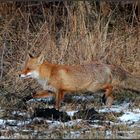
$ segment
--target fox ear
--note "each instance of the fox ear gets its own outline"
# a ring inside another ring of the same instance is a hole
[[[44,55],[42,53],[38,58],[37,60],[38,64],[42,64],[44,60]]]

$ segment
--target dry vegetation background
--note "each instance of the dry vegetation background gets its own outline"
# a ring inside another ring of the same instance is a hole
[[[105,62],[122,66],[126,70],[130,72],[131,74],[140,76],[140,38],[139,25],[140,23],[138,15],[138,2],[131,4],[112,2],[114,1],[108,2],[103,1],[100,3],[96,1],[90,1],[48,2],[19,2],[0,2],[0,91],[1,99],[0,97],[1,104],[11,107],[11,103],[16,103],[15,98],[19,96],[19,98],[31,93],[34,88],[38,88],[38,84],[33,80],[22,80],[18,78],[18,72],[23,68],[25,59],[29,51],[35,56],[44,53],[47,60],[52,63],[63,64],[81,64],[87,61],[96,60],[100,60]]]

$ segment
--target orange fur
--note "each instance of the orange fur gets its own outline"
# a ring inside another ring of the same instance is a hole
[[[29,56],[26,62],[25,67],[21,73],[21,77],[31,77],[37,79],[38,81],[42,86],[44,90],[48,90],[48,86],[52,86],[54,91],[56,95],[56,107],[59,108],[60,106],[61,101],[64,97],[64,93],[68,91],[81,91],[79,90],[93,91],[93,92],[98,90],[103,89],[107,92],[105,92],[106,104],[110,107],[113,101],[113,97],[112,92],[113,84],[120,80],[118,80],[118,78],[114,80],[114,76],[112,72],[115,67],[112,65],[105,64],[97,61],[88,63],[89,64],[77,65],[72,66],[62,65],[52,64],[46,61],[44,61],[43,56],[35,57],[37,58]],[[36,98],[46,97],[50,94],[46,91],[42,93],[38,93],[32,97]]]

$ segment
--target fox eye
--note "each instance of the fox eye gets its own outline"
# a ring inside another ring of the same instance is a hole
[[[31,68],[27,68],[27,71],[31,70],[29,69]]]

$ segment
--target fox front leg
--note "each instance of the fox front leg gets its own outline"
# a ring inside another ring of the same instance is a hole
[[[45,90],[38,92],[34,94],[33,93],[33,98],[44,98],[54,96],[54,94],[52,94],[52,93]]]

